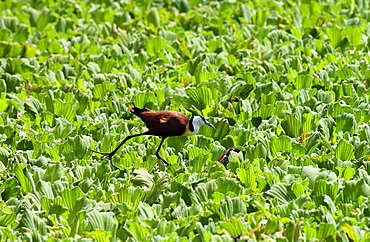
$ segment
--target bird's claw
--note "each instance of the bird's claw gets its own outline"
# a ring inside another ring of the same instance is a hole
[[[169,164],[167,161],[157,154],[156,153],[157,158],[163,162],[164,162],[164,164],[168,166]]]
[[[109,158],[107,159],[111,160],[113,156],[111,153],[98,153],[102,155],[103,155],[100,159],[100,160],[104,160],[105,158]]]
[[[112,152],[108,153],[101,152],[89,149],[91,151],[95,153],[97,153],[101,155],[104,155],[99,159],[102,160],[106,158],[108,158],[112,166],[115,170],[118,170],[119,168],[113,164],[112,158],[115,153]]]
[[[110,159],[111,164],[112,166],[115,170],[119,170],[119,168],[113,164],[112,160]]]
[[[111,153],[113,152],[107,153],[105,153],[89,149],[87,149],[93,152],[104,156],[101,158],[101,160],[105,158],[106,157],[111,158],[114,154]]]

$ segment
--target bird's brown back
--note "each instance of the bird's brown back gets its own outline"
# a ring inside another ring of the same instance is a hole
[[[131,112],[141,118],[146,125],[148,129],[147,134],[151,135],[162,136],[180,136],[185,133],[187,122],[188,124],[188,117],[180,112],[164,110],[162,111],[154,111],[147,109],[132,108]]]

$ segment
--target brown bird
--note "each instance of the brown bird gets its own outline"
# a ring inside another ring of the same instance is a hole
[[[213,128],[215,127],[212,124],[206,121],[204,117],[200,115],[193,115],[190,119],[182,113],[174,111],[162,110],[164,111],[154,111],[147,109],[141,109],[133,106],[133,105],[128,108],[128,112],[129,111],[142,119],[148,129],[146,132],[127,136],[112,152],[106,153],[90,150],[96,153],[103,155],[109,158],[112,165],[115,169],[119,169],[112,163],[112,158],[115,154],[126,141],[132,138],[143,135],[152,135],[161,137],[162,139],[157,149],[155,154],[157,158],[161,160],[167,165],[170,164],[159,155],[159,151],[164,141],[167,137],[174,136],[191,136],[197,134],[199,130],[202,125],[207,125]]]

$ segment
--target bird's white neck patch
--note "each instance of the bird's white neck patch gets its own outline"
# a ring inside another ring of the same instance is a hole
[[[200,128],[202,125],[206,125],[205,121],[203,117],[198,115],[193,115],[189,121],[188,125],[187,125],[185,133],[182,135],[187,136],[191,136],[197,134],[199,132]]]

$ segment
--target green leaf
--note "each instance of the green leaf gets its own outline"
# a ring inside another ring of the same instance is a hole
[[[0,79],[0,91],[2,94],[6,94],[7,92],[7,85],[4,79]],[[2,100],[0,107],[0,111],[3,112],[5,110],[6,106],[6,102]]]
[[[300,223],[294,223],[293,221],[289,221],[289,222],[285,229],[285,237],[289,240],[287,241],[297,242],[299,241],[300,229]]]
[[[12,32],[8,29],[0,29],[0,40],[6,42],[10,41],[9,38],[9,37],[11,33]]]
[[[302,115],[304,119],[302,130],[303,133],[308,132],[310,132],[315,131],[318,124],[318,121],[316,117],[311,113],[306,113]]]
[[[211,182],[203,183],[199,184],[197,188],[195,190],[195,194],[194,192],[195,197],[193,197],[197,203],[207,203],[210,198],[211,198],[213,193],[217,190],[217,186],[215,181],[209,181]]]
[[[357,125],[355,116],[353,114],[344,113],[340,115],[339,115],[336,120],[337,124],[337,132],[341,131],[343,132],[347,132],[353,133],[356,129],[356,127]]]
[[[245,226],[239,218],[231,218],[231,219],[227,221],[223,221],[219,223],[221,228],[225,230],[229,235],[233,237],[237,237],[242,235],[245,234],[245,230],[246,228]]]
[[[354,159],[354,146],[348,143],[343,139],[341,139],[338,144],[335,150],[335,156],[343,161],[349,161]]]
[[[342,198],[341,198],[343,202],[350,203],[357,202],[360,196],[370,197],[370,186],[365,182],[363,178],[360,178],[362,179],[347,181],[345,184],[345,186],[341,195]]]
[[[56,139],[63,139],[67,138],[69,134],[75,130],[75,126],[74,126],[67,121],[66,119],[62,118],[56,118],[55,121],[55,125],[53,131],[52,131]]]
[[[149,188],[153,187],[154,183],[155,183],[153,179],[153,175],[150,174],[147,170],[143,169],[135,169],[133,173],[134,177],[130,179],[132,180],[131,181],[134,185],[139,186],[143,185],[148,187]]]
[[[266,190],[266,195],[267,195],[273,198],[277,198],[277,201],[281,204],[286,204],[291,201],[293,201],[296,199],[296,195],[294,193],[286,184],[280,183],[275,183],[267,192]]]
[[[218,187],[217,191],[226,195],[230,192],[238,195],[241,194],[242,188],[240,184],[238,183],[233,179],[229,179],[225,177],[221,177],[217,179],[217,187]]]
[[[5,149],[1,147],[0,148],[0,161],[4,164],[6,165],[10,163],[9,162],[8,160],[10,156],[10,153]]]
[[[327,141],[331,140],[332,138],[333,133],[335,125],[335,122],[333,118],[329,117],[327,118],[323,118],[319,120],[319,123],[323,131],[323,134]]]
[[[130,16],[128,11],[123,11],[125,12],[118,12],[114,14],[114,21],[113,21],[116,25],[120,26],[121,24],[125,22],[128,23],[132,22],[132,20],[131,16]]]
[[[251,161],[255,160],[253,159],[261,158],[265,159],[267,155],[267,150],[263,144],[262,143],[258,143],[258,144],[254,146],[250,146],[245,149],[246,153],[245,157],[249,159]]]
[[[44,109],[40,101],[31,96],[27,98],[25,104],[24,103],[25,110],[29,112],[33,115],[40,115],[40,114]]]
[[[247,188],[252,188],[250,189],[255,190],[257,187],[256,177],[257,175],[255,169],[252,167],[250,167],[245,169],[241,168],[237,170],[237,174],[240,180]]]
[[[281,125],[287,135],[293,138],[299,137],[301,134],[301,126],[300,122],[295,116],[295,114],[284,115],[284,120]]]
[[[23,227],[24,227],[32,231],[36,231],[41,235],[46,235],[47,230],[46,229],[46,225],[45,221],[40,218],[33,212],[26,208],[20,220],[20,226]]]
[[[16,178],[9,178],[3,183],[2,187],[3,191],[1,194],[2,199],[5,201],[6,201],[9,199],[11,199],[20,195],[20,188],[19,183]],[[7,225],[3,224],[1,225],[5,226]]]
[[[172,3],[181,13],[185,13],[189,11],[190,9],[189,3],[188,0],[175,0]],[[193,2],[192,0],[191,2]],[[196,5],[195,3],[194,5]]]
[[[0,221],[0,225],[3,226],[15,227],[17,224],[17,222],[15,220],[15,215],[17,215],[13,212],[9,212],[11,211],[7,212],[1,212]]]
[[[316,151],[316,149],[320,144],[320,136],[317,132],[313,132],[315,133],[311,133],[307,138],[306,143],[306,154],[311,154]]]
[[[291,41],[295,38],[292,35],[285,31],[277,29],[278,30],[274,30],[268,33],[268,37],[273,44],[278,44],[280,42]]]
[[[350,26],[346,27],[346,30],[348,38],[351,43],[351,45],[356,46],[361,45],[362,43],[362,37],[361,32],[358,26]]]
[[[86,239],[89,238],[93,239],[94,241],[101,242],[108,242],[112,241],[112,232],[110,231],[98,229],[92,232],[88,232],[84,231],[84,235],[86,235]]]
[[[229,100],[234,101],[236,101],[240,99],[246,99],[252,91],[253,89],[254,88],[252,83],[246,83],[242,80],[238,80],[232,85],[228,91],[230,94]]]
[[[29,192],[33,191],[34,183],[32,176],[29,172],[27,168],[27,165],[17,163],[16,166],[14,173],[15,172],[16,177],[21,185],[23,193],[26,194],[31,193]]]
[[[19,44],[11,44],[7,46],[8,48],[8,50],[7,57],[16,58],[22,55],[23,50],[23,46]],[[12,60],[10,59],[8,63],[10,64],[12,71],[9,71],[15,73],[21,72],[20,69],[20,67],[23,62],[19,60]]]
[[[186,89],[186,94],[190,97],[186,100],[190,106],[193,106],[199,110],[203,110],[211,106],[213,102],[212,95],[212,91],[204,85],[201,86],[197,88],[190,88]]]
[[[54,193],[53,195],[52,187],[50,182],[46,182],[40,179],[36,185],[36,190],[38,193],[40,197],[44,197],[52,199],[54,198]]]
[[[263,27],[265,25],[269,15],[270,15],[270,12],[266,9],[258,9],[256,14],[253,19],[253,23],[260,27]],[[260,35],[259,37],[261,37]]]
[[[160,52],[164,50],[166,48],[167,44],[165,40],[161,37],[157,36],[155,37],[149,37],[146,43],[146,49],[148,54],[152,56],[158,56]]]
[[[83,159],[88,152],[87,148],[91,146],[90,145],[91,138],[87,136],[86,136],[79,135],[74,138],[74,152],[77,158],[79,159]]]
[[[130,187],[124,186],[120,188],[118,192],[113,194],[107,198],[105,202],[110,203],[124,203],[131,206],[131,207],[136,208],[141,201],[142,201],[146,194],[140,187]]]
[[[54,164],[48,164],[48,165],[43,178],[44,181],[48,181],[52,183],[58,180],[62,177],[64,169],[63,170],[63,165],[59,162],[58,162]]]
[[[247,212],[247,208],[244,202],[243,198],[239,197],[229,198],[231,197],[227,196],[225,197],[225,201],[220,208],[219,214],[221,218],[225,218],[230,219],[244,214]]]
[[[15,92],[13,93],[17,92],[16,90],[19,86],[22,81],[22,78],[18,75],[11,75],[7,73],[5,73],[5,75],[3,77],[6,83],[8,93]],[[14,98],[15,96],[8,94],[9,99],[10,98]]]
[[[158,9],[156,7],[152,7],[149,11],[147,15],[147,21],[152,24],[153,24],[155,28],[156,27],[160,26],[160,22],[161,20],[160,16],[158,12]]]
[[[152,105],[158,102],[157,101],[156,97],[154,93],[145,93],[141,92],[134,96],[134,100],[133,102],[135,106],[140,108],[144,108],[146,107],[151,108],[151,104]]]
[[[72,107],[72,103],[68,102],[69,103],[64,102],[60,99],[56,99],[54,103],[54,113],[59,116],[63,117],[69,122],[73,122],[76,115],[76,111],[75,113]]]
[[[344,40],[345,36],[345,31],[336,25],[326,30],[328,36],[330,40],[330,44],[335,48],[339,46],[340,43]]]
[[[349,225],[351,224],[346,223],[339,227],[344,231],[345,231],[345,235],[347,240],[347,236],[353,241],[360,241],[360,239],[356,233],[355,228],[354,230],[354,226]]]
[[[218,53],[218,51],[219,53],[221,49],[222,51],[222,42],[219,38],[218,40],[210,40],[208,43],[209,52],[213,53],[214,52]]]
[[[84,195],[84,194],[79,187],[76,187],[72,189],[66,189],[60,192],[62,199],[64,205],[69,208],[70,211],[72,212],[74,208],[78,205],[79,205],[77,202],[78,199],[83,197]],[[72,217],[71,219],[73,219]]]
[[[318,228],[317,235],[318,239],[321,240],[326,240],[326,241],[330,240],[334,240],[335,230],[335,228],[333,224],[323,223],[321,223]]]
[[[299,75],[299,76],[295,78],[293,83],[297,90],[306,89],[312,86],[312,83],[314,78],[312,76],[308,75]]]
[[[213,122],[210,122],[214,125],[215,129],[209,128],[204,128],[202,132],[205,136],[209,137],[213,137],[216,140],[221,141],[230,131],[230,126],[226,119],[225,121],[224,119],[222,120],[217,120],[217,123]],[[237,144],[235,145],[239,145],[241,144]]]
[[[48,48],[51,54],[61,54],[65,51],[64,50],[61,44],[58,40],[55,39],[51,41],[49,45],[49,48]]]
[[[275,137],[277,136],[272,136],[271,139],[271,146],[270,144],[271,153],[272,157],[277,157],[279,153],[285,151],[285,152],[289,152],[292,148],[292,143],[291,139],[287,136]]]
[[[117,222],[114,218],[114,214],[111,212],[106,212],[98,211],[94,208],[93,210],[87,213],[86,215],[88,226],[89,226],[91,231],[99,230],[108,231],[112,233],[112,234],[116,234],[117,226]]]
[[[164,219],[163,219],[161,220],[160,220],[155,230],[155,233],[162,236],[170,235],[174,232],[176,231],[177,227],[174,221],[168,221]]]
[[[132,221],[127,221],[125,226],[122,228],[128,233],[128,237],[131,238],[135,239],[137,241],[143,241],[146,237],[147,239],[147,235],[150,230],[150,228],[146,225],[140,222],[140,221],[136,219]]]
[[[101,69],[98,63],[93,62],[89,62],[87,65],[88,70],[92,72],[93,74],[98,74],[93,78],[95,79],[93,80],[98,80],[106,78],[103,76],[105,75],[99,74],[98,73],[102,72],[101,71]],[[95,95],[93,92],[94,97],[99,98],[103,95],[96,94],[104,87],[101,85],[95,85],[95,88],[94,86],[93,91],[95,91]],[[97,87],[101,89],[95,90]]]

